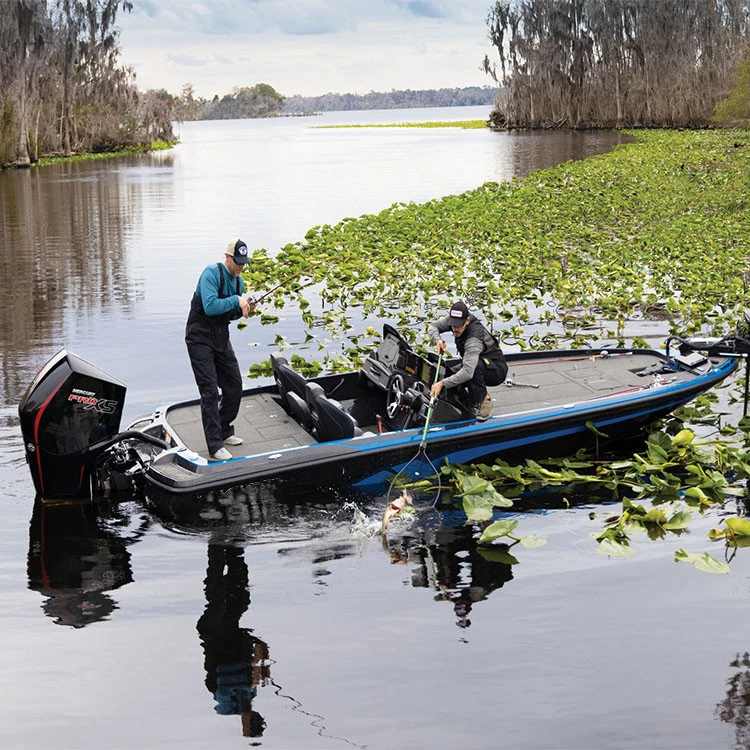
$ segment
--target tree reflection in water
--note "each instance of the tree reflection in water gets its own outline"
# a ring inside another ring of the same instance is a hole
[[[735,725],[736,748],[750,748],[750,653],[744,651],[744,654],[738,654],[729,666],[739,670],[727,682],[727,697],[716,706],[715,715],[722,721]]]
[[[260,714],[252,709],[252,701],[256,694],[258,685],[267,685],[270,679],[269,653],[267,644],[252,634],[251,629],[240,627],[240,621],[250,603],[248,571],[242,548],[218,544],[209,544],[207,571],[205,581],[206,607],[197,624],[205,656],[206,686],[216,701],[215,712],[224,715],[240,715],[244,737],[262,737],[266,722]]]
[[[105,620],[117,609],[117,602],[107,593],[133,581],[128,547],[142,537],[148,526],[148,518],[140,513],[130,514],[131,506],[87,503],[58,506],[46,506],[38,500],[34,506],[29,529],[29,550],[27,560],[28,587],[44,595],[43,611],[59,625],[81,628],[92,623]]]

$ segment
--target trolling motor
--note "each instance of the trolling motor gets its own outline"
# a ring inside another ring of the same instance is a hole
[[[744,407],[743,414],[747,416],[750,390],[750,310],[745,310],[744,319],[737,327],[734,333],[720,338],[700,337],[683,338],[675,335],[669,337],[665,342],[666,356],[670,360],[670,346],[671,342],[677,342],[679,355],[671,355],[675,360],[690,367],[696,366],[706,361],[706,357],[698,352],[706,352],[708,357],[721,354],[742,357],[745,361],[745,376]]]
[[[44,365],[30,384],[19,405],[19,415],[26,457],[37,494],[42,500],[91,499],[102,487],[103,475],[100,471],[103,457],[109,454],[115,462],[127,465],[133,458],[122,444],[130,438],[166,449],[170,445],[159,437],[135,430],[119,431],[126,390],[126,386],[99,369],[66,350],[62,350]]]

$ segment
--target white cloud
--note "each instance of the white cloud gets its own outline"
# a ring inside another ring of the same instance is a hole
[[[492,82],[479,69],[485,53],[492,54],[485,20],[493,0],[370,0],[361,4],[351,0],[209,0],[190,3],[180,0],[134,0],[133,13],[120,15],[122,62],[135,68],[139,88],[164,88],[176,94],[187,81],[193,84],[196,94],[209,98],[226,93],[234,87],[266,82],[283,94],[366,93],[372,90],[413,89],[488,85]]]

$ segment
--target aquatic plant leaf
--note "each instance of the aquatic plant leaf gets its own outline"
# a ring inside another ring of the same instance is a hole
[[[717,560],[707,553],[689,553],[683,547],[674,552],[675,561],[680,562],[687,562],[693,564],[697,569],[714,574],[725,574],[729,573],[731,569],[727,564]]]
[[[636,552],[628,545],[619,543],[610,538],[603,538],[597,546],[597,551],[607,556],[620,557],[626,557],[633,556]]]
[[[537,548],[543,546],[547,544],[547,539],[533,535],[528,535],[520,538],[519,543],[523,546],[527,548]]]
[[[618,461],[614,461],[608,464],[611,469],[616,471],[630,468],[634,465],[632,460],[622,460]]]
[[[479,495],[483,494],[491,487],[491,483],[489,480],[478,477],[472,474],[461,473],[459,477],[459,485],[461,494],[465,496],[474,494]]]
[[[571,469],[592,468],[594,465],[591,461],[578,461],[564,458],[562,462],[563,466]]]
[[[683,429],[675,435],[672,439],[672,445],[677,446],[688,445],[693,442],[695,438],[695,434],[691,430],[687,429]]]
[[[689,510],[683,509],[673,515],[663,524],[663,528],[671,531],[683,529],[688,529],[692,516]]]
[[[668,454],[662,446],[652,442],[648,442],[647,449],[648,457],[653,464],[660,466],[668,462],[669,460]]]
[[[700,505],[710,505],[711,502],[703,490],[699,487],[690,487],[685,490],[684,495],[685,499],[692,502],[697,503]]]
[[[493,515],[493,505],[487,498],[481,495],[468,495],[463,497],[463,509],[468,519],[474,521],[486,521],[491,519]]]
[[[498,520],[485,528],[482,533],[477,544],[489,544],[497,539],[510,534],[519,524],[519,520]]]
[[[643,524],[655,524],[661,526],[667,522],[666,514],[662,508],[652,508],[645,513],[640,520]]]
[[[494,562],[509,565],[515,565],[519,563],[518,559],[508,552],[508,549],[506,545],[494,547],[479,547],[478,552],[480,556],[489,562]]]
[[[740,536],[745,536],[750,537],[750,520],[738,517],[730,517],[725,520],[726,526],[731,530],[733,534]]]
[[[591,432],[597,436],[606,438],[610,436],[603,432],[598,429],[593,421],[589,420],[590,421],[586,421],[585,425]]]

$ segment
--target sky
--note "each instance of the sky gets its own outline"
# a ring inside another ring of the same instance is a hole
[[[480,69],[485,55],[497,58],[489,41],[486,20],[493,0],[134,0],[131,13],[120,12],[116,23],[120,27],[121,63],[134,69],[139,90],[163,89],[178,95],[185,84],[192,84],[195,96],[207,98],[228,93],[235,87],[266,83],[285,96],[316,96],[331,92],[367,94],[371,91],[412,90],[494,85],[492,80]]]

